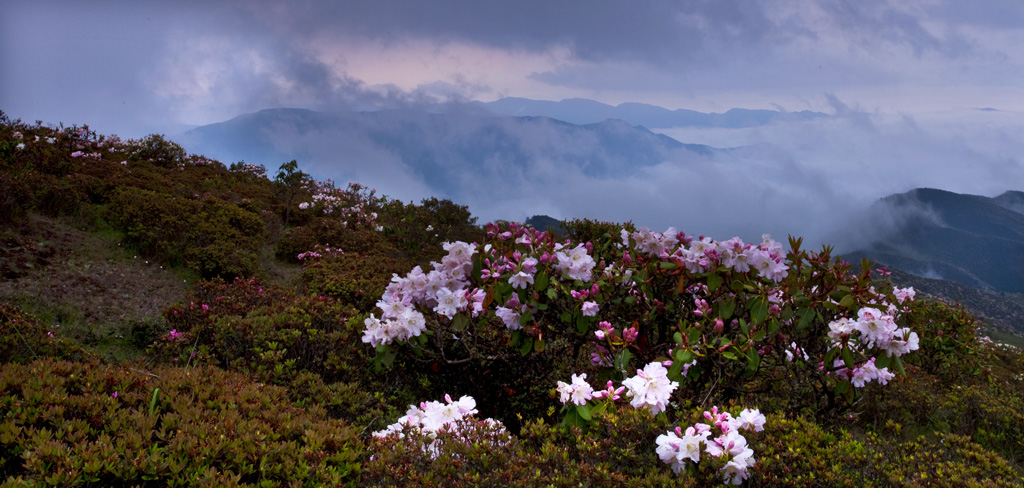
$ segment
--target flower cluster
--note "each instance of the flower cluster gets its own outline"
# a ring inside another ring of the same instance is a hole
[[[785,263],[786,256],[781,244],[773,240],[766,234],[762,236],[762,243],[755,245],[751,243],[747,244],[737,237],[721,242],[716,241],[710,237],[700,236],[696,239],[690,238],[670,227],[663,233],[653,232],[645,227],[631,234],[623,228],[620,235],[624,247],[629,247],[631,236],[637,250],[648,257],[674,261],[692,273],[702,273],[721,265],[740,273],[745,273],[755,269],[761,276],[778,283],[788,275],[788,267]]]
[[[468,276],[472,271],[472,259],[476,251],[473,246],[463,242],[444,243],[444,249],[449,252],[440,263],[433,263],[433,269],[425,274],[419,265],[404,277],[394,276],[377,306],[383,311],[381,320],[372,315],[365,320],[366,329],[361,340],[376,347],[380,344],[389,344],[395,340],[406,341],[419,335],[426,327],[424,314],[416,309],[417,306],[429,308],[439,315],[450,319],[460,312],[466,312],[475,317],[482,312],[485,293],[481,288],[469,288]]]
[[[234,163],[230,165],[229,170],[232,172],[249,175],[259,179],[268,179],[266,167],[262,165],[257,165],[240,161],[241,162]]]
[[[635,408],[649,408],[652,413],[656,414],[665,410],[673,391],[679,386],[678,382],[669,380],[668,371],[662,363],[653,362],[646,365],[642,370],[638,370],[636,375],[621,382],[628,390],[626,395],[632,398],[630,404]]]
[[[478,413],[475,398],[465,395],[454,401],[449,394],[445,394],[445,404],[437,401],[423,402],[418,406],[410,405],[405,415],[399,418],[397,422],[380,431],[374,432],[373,437],[380,439],[395,438],[403,440],[408,432],[424,433],[431,442],[423,446],[423,450],[435,458],[440,449],[435,435],[441,432],[450,432],[459,435],[462,429],[474,421],[474,416]],[[504,432],[504,428],[500,421],[488,418],[475,423],[488,425],[497,428],[500,432]]]
[[[570,383],[559,381],[556,389],[560,396],[560,403],[565,404],[571,402],[578,406],[583,406],[593,399],[601,400],[607,398],[613,401],[618,400],[625,389],[627,397],[631,398],[630,405],[637,409],[648,408],[653,414],[657,414],[665,410],[671,397],[672,392],[679,386],[678,382],[669,380],[666,366],[658,361],[647,364],[643,369],[638,369],[636,375],[622,381],[622,386],[616,389],[613,382],[609,381],[606,389],[595,392],[592,386],[587,383],[585,373],[579,375],[573,374]]]
[[[749,476],[748,469],[754,465],[753,450],[748,447],[747,440],[739,433],[740,429],[761,432],[766,419],[758,410],[744,409],[737,418],[715,407],[710,411],[703,412],[707,423],[697,423],[683,431],[680,427],[659,436],[656,440],[658,457],[664,462],[671,465],[671,469],[677,474],[686,468],[686,461],[690,460],[695,464],[699,463],[702,451],[714,458],[722,459],[725,463],[720,472],[724,482],[738,485]],[[711,438],[715,429],[720,433],[717,437]]]
[[[328,246],[323,246],[319,245],[314,246],[314,250],[304,252],[297,255],[297,259],[301,261],[309,259],[320,259],[325,256],[338,255],[343,255],[344,253],[342,249],[338,248],[332,248]]]
[[[369,189],[357,183],[350,183],[345,190],[334,188],[332,181],[328,180],[323,183],[311,181],[309,190],[313,193],[310,202],[302,202],[298,205],[300,209],[315,209],[320,210],[322,214],[337,217],[345,227],[360,227],[374,229],[379,231],[384,229],[377,223],[378,214],[372,209],[376,200],[374,196],[376,190]]]
[[[873,349],[891,358],[899,357],[912,351],[919,349],[919,336],[907,327],[900,328],[896,323],[893,315],[872,307],[865,307],[858,310],[857,319],[841,318],[829,323],[828,337],[840,348],[850,348],[866,354],[869,350]],[[860,364],[852,365],[841,359],[835,359],[832,366],[837,369],[833,372],[837,378],[850,381],[853,386],[860,388],[873,380],[885,386],[895,375],[886,367],[878,368],[875,364],[876,358],[872,357]],[[898,297],[902,297],[901,302],[912,300],[914,295],[913,288],[903,290],[898,289],[893,293]],[[890,304],[888,311],[896,314],[896,306]]]
[[[571,383],[567,383],[560,381],[557,384],[557,390],[560,395],[560,401],[564,404],[570,401],[577,405],[584,405],[594,397],[594,390],[586,381],[586,372],[580,375],[572,374]]]

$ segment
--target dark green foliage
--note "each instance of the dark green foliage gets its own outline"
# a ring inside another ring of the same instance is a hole
[[[0,405],[5,413],[0,422],[0,479],[21,480],[40,485],[81,486],[193,486],[197,485],[236,486],[291,486],[295,483],[318,486],[352,485],[358,477],[362,443],[345,423],[326,419],[323,410],[291,408],[284,389],[255,383],[243,376],[208,367],[193,369],[162,367],[149,373],[95,364],[40,360],[27,365],[6,365],[0,375]]]
[[[908,315],[908,326],[917,332],[920,339],[920,350],[907,357],[907,363],[919,366],[930,374],[936,375],[945,381],[963,380],[980,373],[980,357],[982,345],[977,332],[980,325],[974,317],[959,305],[949,305],[939,301],[924,299],[913,303],[913,313]]]
[[[441,244],[445,242],[463,241],[468,242],[482,242],[485,236],[476,223],[476,218],[472,217],[468,207],[432,197],[421,201],[421,205],[405,204],[393,199],[382,206],[380,221],[385,228],[385,233],[390,243],[414,260],[421,263],[440,258]]]
[[[165,139],[163,135],[156,134],[152,134],[140,140],[137,149],[133,155],[137,160],[150,162],[159,167],[166,168],[175,168],[184,164],[188,153],[179,145],[169,140]]]
[[[183,264],[205,277],[224,277],[251,276],[258,270],[257,253],[265,235],[263,219],[259,215],[241,208],[236,204],[209,197],[199,200],[175,197],[148,190],[126,188],[117,191],[111,200],[110,217],[126,233],[126,239],[142,253],[167,262]]]

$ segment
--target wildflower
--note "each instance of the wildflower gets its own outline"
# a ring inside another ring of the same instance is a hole
[[[514,275],[509,278],[509,283],[513,285],[513,288],[517,288],[526,289],[530,285],[534,283],[534,276],[523,271],[521,271]]]
[[[597,312],[599,311],[599,307],[597,303],[593,301],[585,301],[581,307],[582,315],[585,316],[596,316]]]
[[[627,396],[632,397],[631,404],[634,408],[648,407],[652,413],[657,414],[665,409],[673,391],[678,387],[679,383],[668,379],[667,375],[668,371],[661,363],[653,362],[645,366],[644,370],[638,370],[636,376],[626,379],[621,383],[628,389]]]
[[[586,372],[579,375],[573,374],[571,379],[571,383],[566,383],[559,380],[557,390],[560,394],[560,401],[564,404],[570,401],[577,405],[585,405],[593,396],[593,389],[586,381]]]

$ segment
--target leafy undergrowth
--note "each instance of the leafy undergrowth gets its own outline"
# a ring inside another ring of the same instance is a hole
[[[438,198],[405,205],[355,183],[344,188],[311,179],[291,161],[270,177],[263,167],[238,162],[229,166],[192,154],[159,136],[128,142],[80,128],[31,126],[0,118],[0,423],[0,486],[706,486],[730,482],[753,486],[1022,486],[1024,467],[1024,360],[1019,349],[982,338],[978,322],[960,307],[912,295],[867,272],[855,275],[826,248],[817,254],[773,242],[722,244],[673,232],[651,233],[627,223],[565,222],[561,238],[506,223],[478,228],[466,208]],[[899,328],[902,340],[851,327],[883,322]],[[700,429],[715,430],[684,457],[672,439],[699,438]],[[728,253],[749,251],[764,266],[746,269]],[[638,376],[652,389],[646,402],[641,397]]]

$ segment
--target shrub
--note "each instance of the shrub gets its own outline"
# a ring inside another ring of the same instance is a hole
[[[413,266],[408,260],[379,254],[364,255],[353,252],[346,252],[342,254],[333,254],[317,258],[306,258],[302,276],[309,294],[330,296],[350,305],[357,310],[371,310],[379,299],[394,274],[403,272]]]
[[[148,374],[134,370],[98,365],[45,360],[23,365],[6,365],[0,375],[0,401],[7,413],[0,422],[0,477],[38,485],[87,486],[127,486],[131,485],[192,486],[199,484],[250,486],[290,486],[295,483],[320,486],[352,484],[358,475],[362,444],[346,424],[326,419],[321,409],[302,410],[290,406],[284,388],[255,384],[242,376],[207,367],[192,369],[160,367]]]
[[[219,280],[202,283],[187,297],[191,302],[169,308],[164,314],[173,332],[166,331],[147,351],[153,359],[176,364],[211,364],[248,375],[260,381],[288,387],[294,401],[303,405],[316,405],[328,410],[332,416],[353,421],[369,422],[391,412],[390,402],[408,402],[405,385],[416,383],[416,375],[401,371],[384,374],[372,373],[370,355],[359,340],[359,321],[349,321],[357,313],[349,306],[328,297],[309,297],[299,296],[275,286],[265,286],[255,279],[238,279],[228,285]]]
[[[488,240],[475,246],[464,243],[445,245],[448,255],[428,270],[415,269],[390,285],[383,297],[382,319],[368,318],[363,339],[376,349],[383,365],[400,350],[419,361],[469,370],[499,372],[490,379],[505,389],[524,376],[546,385],[548,373],[560,374],[563,381],[572,371],[587,370],[599,381],[625,379],[645,364],[673,360],[670,378],[681,385],[674,399],[686,402],[716,394],[715,403],[780,388],[785,389],[786,408],[794,412],[804,408],[824,417],[838,416],[856,401],[868,381],[887,382],[902,365],[900,355],[917,348],[916,335],[895,322],[908,310],[885,282],[873,280],[867,273],[852,277],[849,264],[833,258],[829,247],[816,254],[800,250],[800,239],[790,239],[790,252],[771,239],[746,245],[737,238],[719,243],[709,238],[693,239],[671,229],[662,234],[603,223],[570,224],[569,234],[596,236],[594,241],[555,243],[551,235],[512,223],[507,227],[487,224]]]
[[[157,166],[164,168],[175,168],[184,164],[187,157],[186,151],[179,145],[169,140],[165,139],[163,135],[156,134],[152,134],[141,139],[130,141],[129,144],[134,150],[132,154],[134,159],[150,162]]]
[[[210,197],[199,201],[171,196],[153,191],[128,187],[117,190],[109,209],[111,218],[126,233],[126,239],[142,253],[175,264],[183,264],[205,277],[222,277],[251,276],[257,271],[258,261],[257,254],[265,233],[263,220],[260,215],[245,210],[232,203]]]
[[[31,202],[32,193],[29,188],[21,179],[3,172],[0,176],[0,224],[7,225],[13,224],[21,220],[25,216]]]
[[[0,364],[9,362],[18,363],[26,363],[33,360],[43,358],[51,358],[75,360],[82,359],[89,357],[89,353],[72,340],[59,336],[40,324],[37,318],[12,305],[0,303]]]

